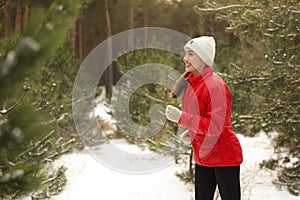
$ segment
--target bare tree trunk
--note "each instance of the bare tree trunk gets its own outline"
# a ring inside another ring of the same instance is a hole
[[[18,5],[16,9],[15,24],[15,30],[14,30],[16,35],[19,35],[21,31],[22,25],[22,15],[23,7],[22,5]]]
[[[68,34],[68,39],[67,37],[68,42],[70,42],[72,48],[75,50],[76,46],[76,39],[77,31],[76,33],[77,29],[77,22],[75,22],[72,27]]]
[[[6,1],[4,5],[4,37],[7,38],[9,37],[10,31],[10,25],[11,21],[10,14],[10,8],[9,1],[7,0]]]
[[[148,9],[147,0],[145,0],[143,1],[144,13],[144,27],[148,27]],[[144,46],[146,46],[148,42],[148,34],[147,29],[145,29],[144,36]]]
[[[105,11],[105,15],[107,27],[108,49],[107,47],[107,60],[111,61],[112,59],[113,54],[112,50],[112,43],[111,36],[112,38],[111,23],[109,11],[108,2],[107,0],[104,0]],[[109,99],[112,97],[112,93],[113,77],[113,71],[112,64],[110,64],[107,69],[107,79],[105,84],[106,92],[106,98]]]
[[[75,51],[79,58],[79,61],[82,62],[83,60],[83,34],[82,19],[78,19],[76,23],[76,38],[75,47]]]
[[[25,2],[23,16],[23,28],[26,27],[27,27],[29,15],[29,6],[30,0],[26,0]]]
[[[129,20],[128,22],[129,28],[130,30],[134,28],[134,12],[133,7],[132,3],[133,5],[133,0],[128,0],[129,10],[129,18],[128,16]],[[128,37],[128,47],[129,49],[133,49],[134,45],[134,35],[133,31],[130,31]]]

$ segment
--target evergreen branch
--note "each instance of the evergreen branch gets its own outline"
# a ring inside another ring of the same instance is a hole
[[[249,78],[245,80],[247,81],[264,81],[269,80],[269,78],[257,77],[252,77],[254,78]]]
[[[230,65],[240,72],[242,72],[241,68],[234,63],[230,63]]]
[[[62,166],[63,167],[60,167],[57,173],[52,177],[51,177],[48,179],[42,182],[41,184],[45,184],[43,185],[50,183],[54,181],[61,176],[64,172],[65,171],[67,170]]]
[[[42,139],[40,140],[34,145],[30,148],[26,150],[22,153],[17,156],[16,159],[16,160],[20,158],[31,151],[38,147],[39,147],[40,144],[50,138],[55,132],[53,129],[51,132]]]
[[[60,150],[60,152],[56,152],[46,158],[41,161],[41,163],[46,162],[53,161],[53,157],[54,158],[60,155],[64,154],[68,152],[73,148],[68,145],[70,145],[75,142],[77,141],[75,140],[77,139],[73,138],[68,141],[64,143],[63,143],[56,148]],[[55,143],[58,144],[58,142]]]
[[[166,102],[160,99],[154,97],[150,95],[143,91],[140,93],[146,97],[150,98],[150,99],[160,103],[166,103]]]
[[[5,106],[6,108],[6,103],[3,107],[1,111],[0,109],[0,113],[3,115],[6,114],[11,110],[15,108],[22,100],[25,96],[26,92],[27,91],[23,92],[19,99],[11,106],[10,107],[6,109]]]
[[[199,13],[200,12],[216,12],[225,10],[229,9],[238,8],[256,8],[256,6],[244,5],[236,4],[232,4],[234,5],[230,5],[216,8],[202,8],[198,6],[194,6],[193,10],[194,8],[194,10]]]
[[[256,119],[260,119],[260,117],[252,115],[239,115],[240,120],[241,119],[248,120]]]

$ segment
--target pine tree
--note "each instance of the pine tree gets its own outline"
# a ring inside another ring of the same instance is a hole
[[[33,96],[28,94],[32,89],[30,83],[34,80],[34,75],[47,60],[50,59],[65,40],[67,31],[71,28],[79,12],[81,1],[63,0],[65,1],[54,1],[48,11],[36,11],[29,20],[28,25],[17,37],[13,35],[7,40],[0,40],[0,61],[1,65],[0,70],[0,102],[2,107],[0,113],[0,197],[3,199],[15,199],[30,195],[45,198],[54,193],[58,192],[65,183],[65,179],[63,173],[65,169],[63,167],[53,174],[45,169],[45,164],[54,159],[65,150],[65,143],[62,143],[58,140],[53,139],[57,131],[57,125],[54,123],[50,123],[52,119],[43,114],[36,105],[37,100],[33,101]]]
[[[300,89],[299,82],[300,78],[299,67],[299,21],[300,15],[299,2],[295,0],[287,1],[248,1],[248,3],[241,4],[237,1],[232,1],[229,5],[222,1],[213,1],[207,0],[202,6],[198,6],[194,8],[197,13],[201,14],[210,13],[214,13],[218,19],[228,22],[227,31],[233,33],[242,41],[248,44],[249,48],[254,48],[256,53],[252,53],[240,58],[241,59],[257,54],[259,57],[254,57],[251,62],[242,65],[232,64],[232,69],[224,76],[227,80],[233,89],[233,99],[239,99],[240,105],[247,105],[243,108],[235,108],[235,119],[234,124],[235,128],[241,132],[249,132],[253,135],[261,130],[265,131],[274,138],[276,151],[276,155],[268,161],[265,161],[262,165],[279,171],[278,179],[274,181],[277,185],[286,187],[293,194],[300,195],[300,142],[299,138],[300,128],[299,124],[300,120]]]
[[[118,125],[129,120],[137,126],[129,126],[129,122],[123,124],[130,127],[130,130],[126,131],[126,127],[120,130],[125,138],[131,143],[136,144],[142,148],[147,148],[153,151],[174,156],[174,160],[176,161],[182,156],[190,155],[191,150],[190,146],[183,143],[179,138],[178,133],[185,130],[178,130],[179,127],[174,123],[168,121],[164,124],[165,114],[164,110],[161,110],[157,113],[152,113],[153,117],[151,114],[151,107],[157,104],[165,107],[169,104],[179,106],[179,102],[169,97],[170,89],[158,84],[159,80],[154,83],[144,85],[136,89],[136,80],[144,80],[146,75],[150,77],[154,74],[159,74],[164,76],[159,78],[166,79],[166,75],[175,82],[177,77],[173,77],[172,73],[167,73],[164,71],[159,72],[159,68],[154,67],[154,65],[158,65],[171,66],[180,71],[182,71],[182,58],[162,50],[154,49],[143,49],[128,53],[118,58],[117,65],[121,73],[125,73],[139,66],[143,65],[144,73],[142,69],[138,71],[142,74],[133,73],[131,78],[127,73],[128,79],[133,81],[122,87],[121,93],[117,88],[112,103],[113,114],[117,113],[118,115],[113,115],[120,122]],[[163,128],[153,134],[153,130],[162,126]],[[144,127],[151,124],[151,130],[145,130]],[[127,115],[127,111],[129,111],[129,116]],[[134,88],[133,94],[131,90]],[[150,72],[152,68],[154,71]]]

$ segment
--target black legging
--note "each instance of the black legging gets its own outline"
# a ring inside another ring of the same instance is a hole
[[[208,167],[200,166],[196,164],[195,167],[195,194],[196,200],[213,200],[216,187],[217,184],[222,200],[241,200],[240,183],[240,166],[226,167]]]

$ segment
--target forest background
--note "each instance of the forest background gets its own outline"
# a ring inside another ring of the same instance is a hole
[[[299,140],[300,130],[300,69],[299,60],[300,4],[298,0],[247,0],[243,1],[235,0],[154,0],[150,1],[144,0],[63,0],[59,1],[47,0],[0,0],[0,163],[0,198],[5,199],[13,199],[28,196],[43,198],[59,193],[65,184],[64,165],[55,172],[48,169],[50,163],[61,155],[82,145],[75,128],[72,116],[72,90],[76,74],[82,61],[99,43],[116,34],[130,29],[144,27],[162,27],[177,31],[192,37],[203,35],[213,35],[217,42],[216,67],[220,76],[228,83],[233,97],[233,127],[236,132],[248,136],[253,136],[261,131],[268,133],[273,140],[276,153],[271,159],[265,161],[260,165],[278,171],[278,176],[274,183],[285,188],[294,195],[300,195],[300,144]],[[183,73],[182,58],[163,51],[147,49],[131,52],[118,58],[106,72],[100,81],[99,86],[104,85],[108,100],[111,97],[114,83],[126,72],[138,65],[154,61],[171,66]],[[159,102],[163,105],[170,103],[178,103],[169,99],[165,88],[158,85],[145,85],[132,95],[130,104],[131,118],[138,124],[145,124],[149,122],[148,111],[151,105]],[[145,144],[153,150],[174,155],[191,154],[191,150],[182,144],[174,134],[178,129],[173,123],[166,123],[165,129],[154,137],[138,140],[119,130],[115,134],[119,137],[126,137],[131,143]],[[191,181],[192,166],[182,178]]]

